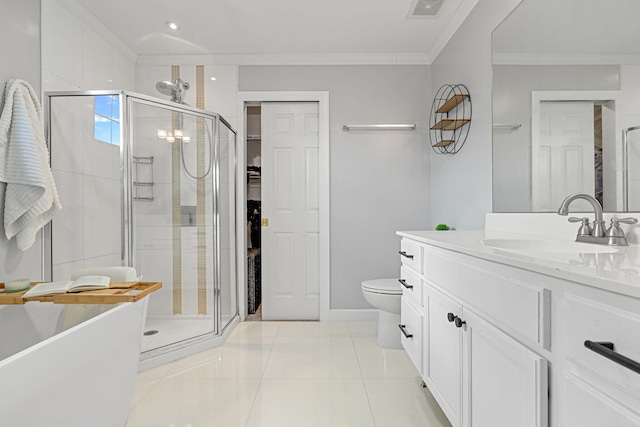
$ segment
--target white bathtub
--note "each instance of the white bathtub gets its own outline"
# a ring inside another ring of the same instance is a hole
[[[2,350],[0,367],[0,426],[23,427],[123,427],[126,423],[132,399],[139,358],[142,332],[148,297],[134,303],[123,303],[108,311],[63,332],[55,334],[55,319],[60,313],[61,307],[41,303],[37,306],[30,307],[33,303],[22,306],[5,306],[0,309],[0,344]],[[46,338],[34,344],[29,342],[40,338]],[[9,356],[13,349],[21,350]]]

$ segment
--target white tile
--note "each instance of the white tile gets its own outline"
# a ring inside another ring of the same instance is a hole
[[[42,67],[78,87],[82,87],[82,22],[74,16],[57,1],[44,1],[41,5],[41,11],[42,21],[41,25],[42,55]]]
[[[160,81],[171,81],[171,66],[141,66],[136,69],[137,75],[136,91],[143,94],[164,99],[168,98],[158,92],[155,87],[156,83]]]
[[[83,127],[86,133],[82,147],[84,151],[83,157],[84,173],[85,175],[104,178],[114,180],[120,180],[120,147],[112,144],[94,139],[94,123],[93,106],[90,111],[85,114],[88,125]]]
[[[228,338],[226,343],[251,343],[260,342],[264,339],[270,339],[272,343],[278,333],[281,323],[279,322],[268,322],[242,322],[238,324]]]
[[[361,376],[355,351],[350,337],[282,337],[278,336],[273,347],[267,366],[264,373],[264,378],[360,378]]]
[[[87,26],[83,24],[82,29],[82,50],[83,72],[83,86],[84,90],[100,90],[111,89],[112,77],[112,53],[113,49],[109,43]]]
[[[119,203],[119,195],[113,194],[112,180],[101,178],[88,176],[84,176],[84,217],[83,221],[84,237],[84,258],[93,258],[112,254],[115,238],[120,238],[120,236],[115,236],[116,231],[114,227],[115,223],[111,209],[114,204]]]
[[[190,357],[176,361],[168,375],[168,378],[183,379],[208,379],[231,378],[261,378],[266,365],[273,345],[264,342],[259,344],[245,345],[224,344],[224,346],[209,350]]]
[[[245,426],[247,418],[259,386],[260,381],[256,379],[227,379],[209,380],[193,379],[174,379],[163,381],[156,385],[136,406],[129,416],[127,427],[188,426],[222,427]]]
[[[347,323],[337,322],[297,322],[282,322],[281,326],[278,332],[278,336],[287,337],[318,337],[341,336],[350,336],[349,328]]]
[[[159,380],[165,378],[169,372],[172,368],[175,362],[170,362],[150,369],[140,373],[137,376],[137,380]]]
[[[131,409],[133,410],[138,403],[158,384],[159,380],[152,380],[136,379],[133,398],[132,400]]]
[[[67,263],[75,261],[79,261],[83,259],[83,247],[84,243],[83,224],[83,179],[82,175],[75,174],[61,171],[54,171],[54,177],[57,189],[63,209],[52,219],[52,240],[53,244],[52,253],[52,260],[54,265]]]
[[[384,379],[365,379],[364,381],[376,427],[451,427],[451,425],[427,388],[420,386],[421,380],[417,378],[402,379],[398,378],[388,378]]]
[[[58,91],[75,91],[80,90],[80,86],[77,86],[65,80],[59,76],[46,69],[42,69],[42,88],[43,92]]]
[[[247,423],[247,427],[281,427],[285,426],[298,427],[342,427],[365,427],[374,425],[363,383],[361,379],[286,379],[264,379],[258,392]]]
[[[83,101],[82,97],[56,97],[52,99],[51,114],[51,124],[50,128],[51,136],[51,166],[53,171],[62,171],[81,174],[83,173],[83,135],[82,131],[83,111]]]
[[[76,261],[67,263],[59,264],[53,266],[53,275],[52,280],[68,280],[75,271],[84,268],[84,264],[82,260]],[[55,248],[54,251],[58,251]]]
[[[112,82],[111,89],[135,91],[136,89],[136,75],[135,64],[122,54],[114,49],[112,56]]]
[[[404,350],[382,348],[377,346],[375,337],[352,337],[363,378],[415,378],[420,376],[412,362]]]
[[[349,326],[350,332],[352,337],[361,336],[377,336],[377,322],[349,322]]]

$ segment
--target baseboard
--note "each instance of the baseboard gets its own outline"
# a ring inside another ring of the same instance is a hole
[[[378,310],[374,309],[329,309],[329,321],[338,322],[347,322],[370,321],[378,321]]]

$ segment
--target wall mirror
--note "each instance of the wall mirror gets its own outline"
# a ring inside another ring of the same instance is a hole
[[[605,211],[640,211],[640,26],[636,23],[640,12],[640,2],[636,0],[612,0],[604,2],[597,0],[525,0],[494,30],[492,41],[493,86],[493,212],[555,212],[566,195],[577,192],[591,194],[602,203]],[[571,209],[591,211],[589,204],[576,204]]]

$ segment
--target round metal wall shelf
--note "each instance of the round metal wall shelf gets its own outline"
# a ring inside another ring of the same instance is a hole
[[[430,117],[430,138],[432,149],[439,154],[455,154],[461,149],[465,142],[469,132],[472,115],[471,100],[468,89],[464,85],[460,84],[451,85],[447,84],[442,86],[435,95],[432,106]]]

